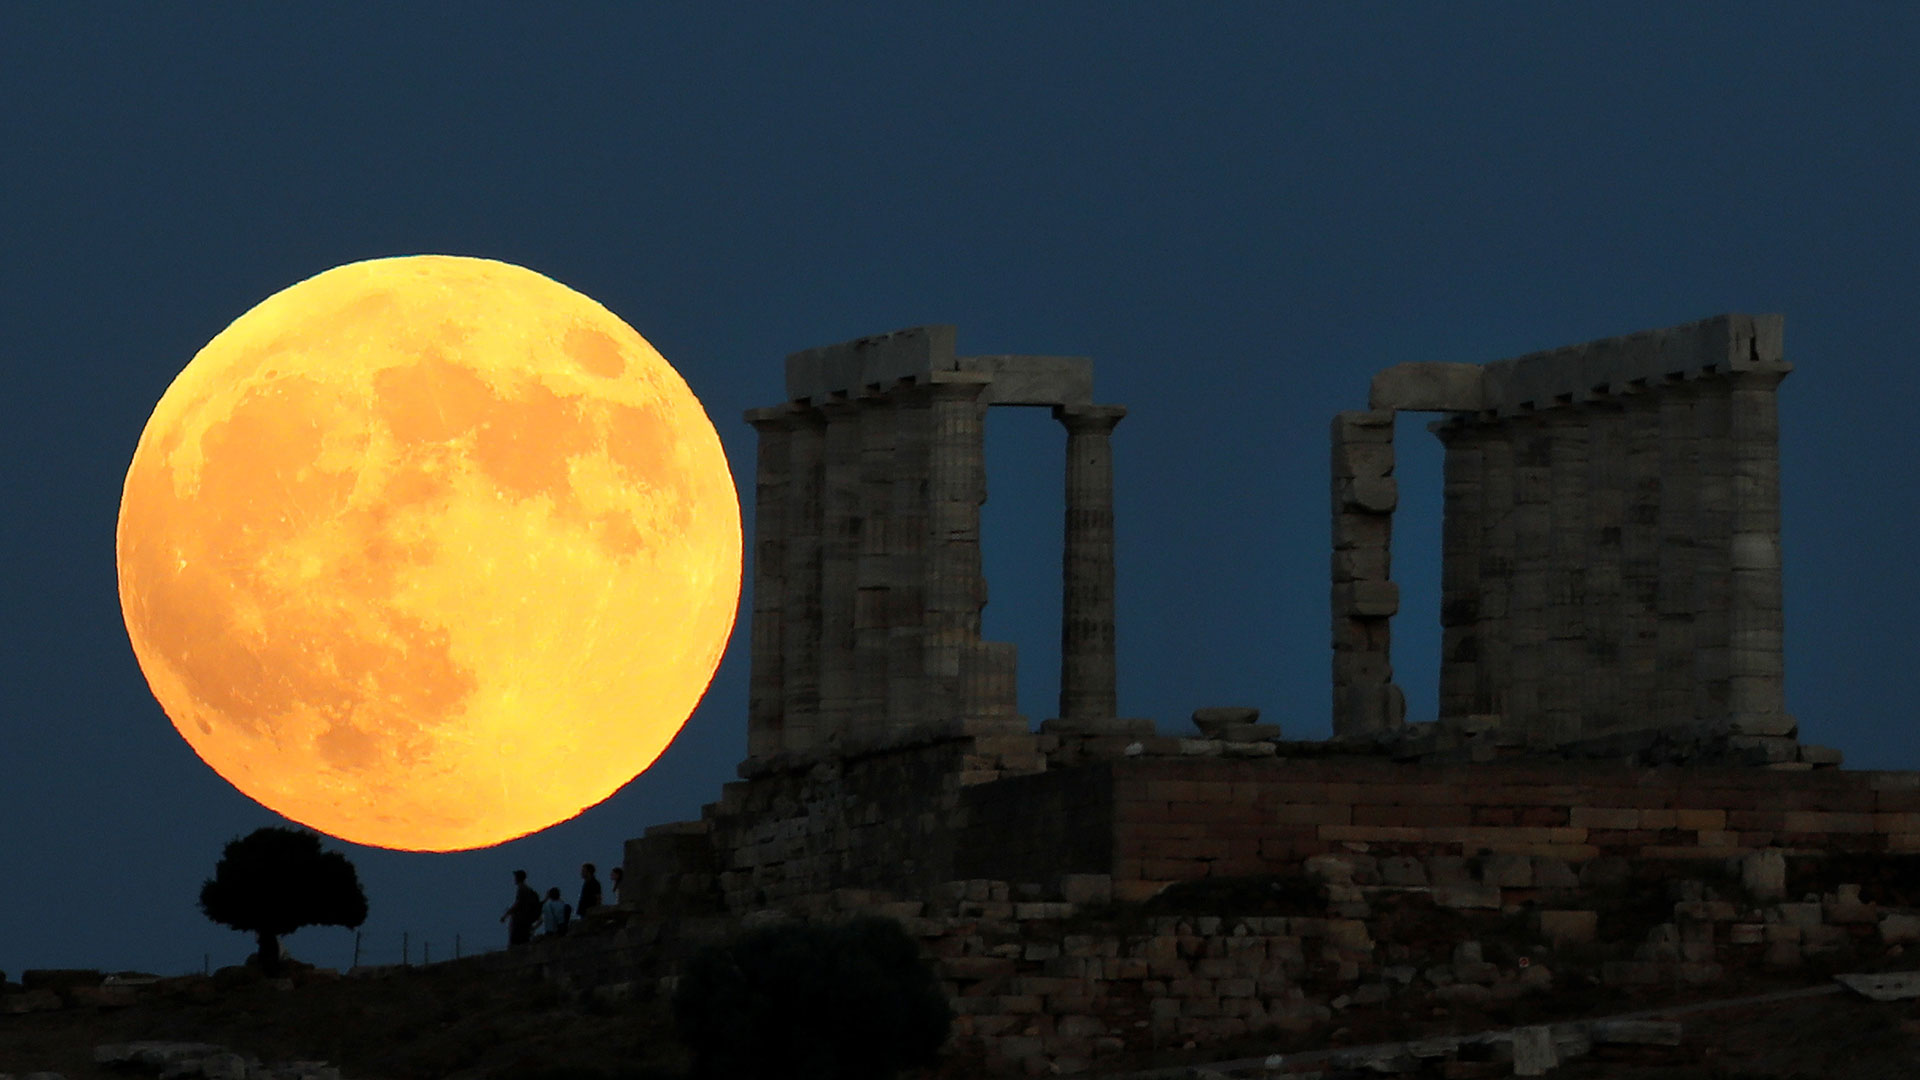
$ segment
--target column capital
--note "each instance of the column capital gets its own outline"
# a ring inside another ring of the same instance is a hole
[[[1053,407],[1053,416],[1074,433],[1084,432],[1095,433],[1110,432],[1127,413],[1127,408],[1119,405],[1057,405]]]

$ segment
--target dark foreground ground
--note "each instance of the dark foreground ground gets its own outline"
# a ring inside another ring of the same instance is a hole
[[[137,992],[131,1005],[72,1004],[56,1010],[0,1015],[0,1073],[60,1072],[69,1080],[124,1080],[129,1075],[93,1064],[95,1045],[153,1039],[217,1043],[268,1062],[324,1060],[339,1068],[345,1080],[674,1080],[685,1075],[688,1054],[674,1037],[667,1003],[574,993],[537,981],[453,964],[354,978],[304,976],[288,987],[239,974],[166,980]],[[1682,1045],[1606,1048],[1551,1072],[1567,1080],[1828,1080],[1920,1077],[1920,1002],[1875,1003],[1843,992],[1780,1002],[1675,1014],[1684,1030]],[[1253,1040],[1211,1052],[1175,1049],[1101,1062],[1099,1076],[1192,1065],[1275,1051],[1291,1052],[1660,1008],[1821,983],[1809,972],[1799,979],[1699,992],[1626,993],[1602,990],[1538,1003],[1521,1015],[1465,1011],[1420,1017],[1381,1012],[1344,1014],[1330,1030],[1269,1043]],[[1407,1076],[1510,1076],[1509,1065],[1456,1063]],[[952,1080],[978,1073],[958,1061],[921,1079]]]

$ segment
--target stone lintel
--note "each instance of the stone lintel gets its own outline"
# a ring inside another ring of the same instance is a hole
[[[889,386],[904,379],[920,379],[933,372],[951,372],[959,367],[955,352],[956,326],[935,323],[856,339],[851,341],[803,350],[789,355],[786,361],[786,388],[789,401],[820,401],[834,394],[857,396],[868,386]]]
[[[1093,384],[1092,360],[1088,357],[1013,355],[990,355],[958,358],[959,370],[986,373],[992,380],[982,395],[982,402],[989,405],[1028,406],[1077,406],[1091,403]]]
[[[1486,409],[1483,381],[1484,367],[1469,363],[1410,362],[1396,365],[1376,373],[1370,383],[1369,405],[1372,410],[1470,412]]]

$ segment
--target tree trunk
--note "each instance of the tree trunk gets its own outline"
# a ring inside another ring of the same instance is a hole
[[[268,976],[278,976],[280,968],[281,953],[276,934],[257,932],[258,948],[258,960],[261,971]]]

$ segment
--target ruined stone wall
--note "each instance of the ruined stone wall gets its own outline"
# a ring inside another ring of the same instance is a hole
[[[1368,761],[1145,761],[1113,763],[1114,893],[1123,898],[1142,898],[1175,881],[1290,871],[1312,856],[1345,850],[1347,845],[1423,857],[1544,856],[1577,862],[1608,856],[1648,859],[1730,858],[1769,848],[1789,854],[1920,852],[1920,773],[1825,770],[1785,771],[1763,768],[1636,768],[1569,762],[1437,766]]]

